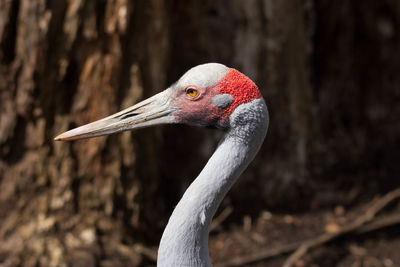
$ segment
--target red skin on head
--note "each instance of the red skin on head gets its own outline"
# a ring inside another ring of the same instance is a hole
[[[235,108],[239,105],[243,103],[249,102],[255,99],[261,98],[261,94],[256,84],[249,78],[245,75],[235,69],[230,68],[228,72],[222,79],[217,82],[216,86],[220,88],[220,94],[226,93],[230,94],[234,99],[230,106],[224,109],[224,116],[229,117]]]
[[[178,90],[174,97],[175,100],[173,104],[180,108],[175,114],[177,121],[191,125],[206,126],[214,126],[222,128],[227,124],[229,117],[238,105],[249,102],[255,99],[261,98],[261,94],[253,81],[245,75],[235,69],[230,68],[226,75],[219,80],[216,84],[205,88],[201,88],[194,86],[186,86],[189,87],[195,87],[199,93],[197,97],[193,98],[186,96],[184,90]],[[230,94],[233,98],[233,102],[225,108],[221,108],[217,107],[212,104],[212,98],[219,94]]]

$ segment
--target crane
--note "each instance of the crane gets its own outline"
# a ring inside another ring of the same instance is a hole
[[[208,248],[208,238],[211,221],[222,199],[259,150],[267,132],[269,121],[268,110],[264,100],[255,83],[249,78],[237,70],[218,63],[207,63],[192,68],[188,71],[175,83],[165,90],[126,109],[105,118],[68,131],[57,136],[54,140],[73,140],[98,136],[156,125],[179,123],[204,127],[213,127],[223,130],[224,134],[216,149],[196,179],[192,182],[175,208],[162,235],[158,251],[157,266],[211,266]]]

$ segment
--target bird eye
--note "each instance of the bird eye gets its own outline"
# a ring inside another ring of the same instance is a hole
[[[198,94],[198,90],[192,87],[188,87],[186,90],[186,94],[189,96],[193,98],[197,96]]]

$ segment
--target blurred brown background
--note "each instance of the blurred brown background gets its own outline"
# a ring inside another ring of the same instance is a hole
[[[149,257],[138,249],[138,244],[155,249],[169,216],[180,197],[212,153],[221,135],[216,131],[180,126],[165,126],[75,142],[53,142],[54,136],[69,129],[106,116],[164,89],[191,67],[206,62],[219,62],[238,69],[253,79],[261,89],[269,107],[271,116],[269,133],[260,153],[225,199],[221,208],[231,207],[233,211],[217,231],[229,231],[242,224],[243,217],[256,219],[265,211],[280,214],[328,210],[338,205],[349,208],[399,186],[400,117],[400,2],[396,0],[335,1],[319,0],[184,1],[142,0],[131,1],[125,0],[102,1],[88,0],[0,0],[0,266],[134,266],[151,264]]]

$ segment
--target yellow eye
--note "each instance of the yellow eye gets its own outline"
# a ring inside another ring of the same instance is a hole
[[[189,96],[194,98],[195,97],[198,95],[198,90],[194,88],[190,87],[186,89],[186,94],[189,95]]]

